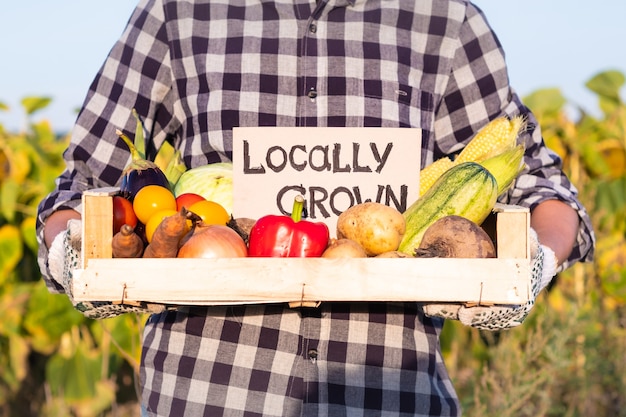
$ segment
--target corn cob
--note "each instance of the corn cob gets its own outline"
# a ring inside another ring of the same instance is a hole
[[[504,116],[493,120],[479,130],[457,157],[454,163],[469,162],[481,162],[512,148],[516,145],[518,135],[524,129],[526,124],[524,116],[517,116],[511,119]]]
[[[419,181],[420,185],[419,196],[421,197],[437,180],[440,176],[455,164],[449,157],[442,157],[426,167],[420,171]]]
[[[479,163],[487,159],[495,157],[505,152],[515,148],[518,135],[526,126],[525,118],[522,116],[517,116],[512,119],[503,116],[493,120],[483,127],[479,131],[470,141],[457,157],[453,161],[447,157],[439,159],[423,169],[420,173],[420,185],[419,196],[421,197],[434,183],[442,174],[450,168],[462,162],[475,162]],[[503,168],[501,164],[493,163],[491,165],[500,165],[499,169]],[[506,186],[510,185],[511,179]]]
[[[523,161],[525,146],[521,144],[513,148],[493,157],[487,159],[479,164],[485,168],[493,175],[496,180],[498,187],[498,196],[506,192],[520,173],[524,168],[525,164]]]

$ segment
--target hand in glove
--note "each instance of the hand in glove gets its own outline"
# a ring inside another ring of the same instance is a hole
[[[164,305],[147,304],[143,307],[133,306],[100,301],[84,302],[75,302],[72,291],[73,285],[73,270],[82,268],[81,246],[82,232],[82,221],[73,219],[68,221],[67,227],[66,231],[58,234],[53,241],[50,247],[48,257],[48,265],[52,278],[63,287],[74,307],[88,318],[97,319],[107,318],[130,312],[143,313],[158,313],[164,311]]]
[[[538,295],[551,281],[557,271],[557,262],[554,252],[548,247],[540,244],[534,230],[530,228],[532,266],[531,267],[531,298],[526,304],[513,306],[471,307],[455,304],[430,304],[423,306],[426,316],[460,320],[463,324],[484,330],[497,330],[510,328],[520,325],[530,312]]]

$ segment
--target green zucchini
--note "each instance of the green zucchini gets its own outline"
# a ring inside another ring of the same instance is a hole
[[[498,193],[498,186],[495,178],[490,172],[479,164],[474,162],[463,162],[451,168],[442,175],[425,194],[417,199],[403,214],[406,224],[406,230],[398,250],[414,257],[416,248],[418,248],[424,233],[428,227],[440,218],[450,215],[462,216],[480,225],[490,213],[495,205]]]

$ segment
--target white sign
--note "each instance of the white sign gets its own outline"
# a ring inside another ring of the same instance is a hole
[[[379,202],[403,211],[418,198],[421,143],[421,129],[403,128],[246,127],[233,129],[233,216],[238,217],[258,218],[268,214],[279,214],[290,215],[295,197],[299,193],[306,199],[304,216],[308,221],[325,221],[334,237],[337,217],[348,208],[356,204],[368,201]]]

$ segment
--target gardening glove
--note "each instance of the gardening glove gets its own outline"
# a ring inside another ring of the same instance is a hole
[[[424,306],[424,311],[427,316],[449,319],[456,319],[469,326],[484,330],[499,330],[511,328],[520,325],[529,314],[539,293],[551,282],[557,271],[557,261],[554,252],[548,247],[540,244],[535,231],[530,228],[531,252],[531,296],[529,301],[522,305],[498,306],[485,307],[481,306],[473,307],[468,307],[458,304],[429,304]]]
[[[105,301],[75,301],[72,293],[73,271],[82,268],[81,248],[82,220],[69,220],[66,231],[58,234],[53,241],[50,247],[48,257],[48,265],[52,278],[63,287],[73,306],[85,316],[92,319],[100,319],[113,317],[125,313],[158,313],[165,310],[165,306],[157,304],[145,304],[141,306],[117,304]]]

